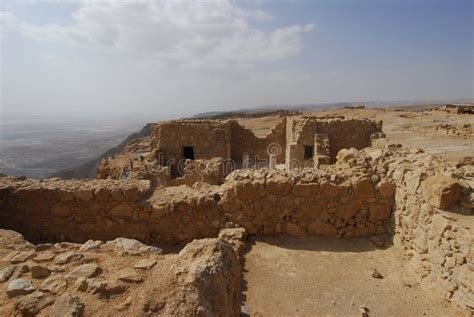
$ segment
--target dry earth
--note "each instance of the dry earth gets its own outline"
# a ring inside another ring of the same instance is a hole
[[[243,310],[252,316],[362,316],[359,307],[363,305],[367,307],[371,316],[469,316],[466,312],[461,310],[451,303],[437,297],[428,289],[418,286],[406,286],[402,268],[405,264],[403,254],[395,247],[378,248],[367,239],[344,240],[317,238],[291,238],[270,237],[257,240],[255,244],[248,247],[243,270]],[[373,278],[372,273],[375,268],[384,278]]]

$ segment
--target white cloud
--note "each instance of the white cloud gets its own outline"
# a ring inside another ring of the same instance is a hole
[[[194,1],[185,0],[141,1],[98,1],[84,0],[72,16],[74,23],[70,25],[34,25],[23,23],[21,27],[22,33],[37,40],[58,40],[73,44],[99,46],[142,55],[157,60],[189,65],[195,65],[213,63],[251,63],[261,60],[273,60],[286,58],[298,54],[302,47],[302,35],[314,29],[314,24],[288,26],[265,32],[253,26],[260,22],[274,19],[269,13],[259,10],[246,9],[238,6],[232,0]]]
[[[14,29],[17,27],[18,20],[16,16],[12,12],[8,11],[0,11],[0,34],[5,33]]]

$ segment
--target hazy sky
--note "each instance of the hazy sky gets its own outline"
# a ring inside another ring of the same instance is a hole
[[[292,0],[194,1],[167,0],[127,1],[66,1],[2,0],[0,5],[1,73],[1,109],[3,113],[26,112],[34,114],[67,113],[71,114],[138,113],[172,116],[215,110],[229,110],[267,104],[302,104],[341,101],[387,100],[424,100],[474,97],[473,0],[405,0],[353,1],[349,0],[305,1]]]

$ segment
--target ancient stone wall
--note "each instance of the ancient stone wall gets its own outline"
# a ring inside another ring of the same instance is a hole
[[[282,118],[280,122],[273,128],[269,134],[262,138],[256,136],[252,131],[245,128],[235,121],[231,121],[231,159],[235,162],[239,163],[242,162],[243,154],[247,153],[251,161],[249,166],[257,165],[256,160],[261,160],[264,167],[268,163],[270,154],[274,154],[277,161],[277,163],[283,163],[285,158],[286,126],[286,118]]]
[[[150,181],[84,180],[80,181],[52,179],[41,182],[36,180],[23,180],[15,178],[3,177],[0,181],[0,221],[2,228],[13,229],[20,232],[33,241],[50,240],[61,241],[65,240],[82,242],[93,237],[106,240],[122,236],[132,237],[142,229],[140,223],[146,208],[144,201],[150,194]]]
[[[347,238],[368,236],[389,232],[394,236],[394,243],[405,249],[405,255],[411,259],[409,268],[414,284],[432,281],[447,298],[469,309],[473,309],[474,229],[471,224],[474,211],[474,166],[469,164],[457,167],[419,150],[378,143],[378,147],[361,149],[345,149],[338,152],[336,164],[319,168],[290,171],[241,169],[228,175],[223,185],[215,186],[198,182],[191,186],[158,187],[152,192],[149,181],[122,181],[108,180],[76,181],[46,180],[42,182],[9,177],[0,177],[0,222],[4,228],[20,231],[30,240],[65,240],[81,242],[91,239],[110,240],[119,236],[133,238],[146,242],[163,241],[181,243],[197,238],[216,237],[221,228],[231,223],[241,226],[251,235],[326,236]]]
[[[393,204],[393,189],[389,182],[368,172],[349,170],[343,172],[333,168],[325,171],[305,170],[297,174],[274,170],[239,170],[228,176],[224,184],[220,186],[212,186],[202,183],[196,183],[193,188],[186,186],[158,187],[149,198],[149,181],[127,181],[101,180],[88,182],[55,180],[42,182],[16,180],[8,177],[0,178],[2,195],[1,219],[5,227],[21,231],[30,240],[49,239],[80,241],[92,238],[104,240],[112,239],[118,235],[147,241],[186,242],[196,238],[216,236],[219,229],[229,222],[242,226],[251,234],[305,236],[315,235],[349,237],[360,237],[386,232]]]
[[[275,235],[308,236],[318,235],[334,237],[364,237],[379,233],[386,233],[386,227],[389,223],[392,208],[394,188],[387,180],[382,180],[369,173],[362,173],[355,175],[332,169],[317,171],[307,169],[296,173],[290,173],[272,170],[252,171],[237,171],[228,178],[223,196],[219,203],[224,213],[234,222],[245,228],[248,233],[262,235]]]
[[[299,168],[309,166],[334,163],[336,155],[340,149],[351,147],[359,149],[370,146],[372,139],[382,135],[381,122],[357,119],[346,120],[342,117],[312,117],[297,116],[281,118],[278,124],[267,135],[258,137],[250,129],[246,129],[234,120],[186,120],[165,122],[153,125],[151,137],[134,140],[127,145],[122,153],[102,160],[97,173],[99,179],[150,179],[153,185],[163,184],[161,172],[155,174],[154,170],[160,170],[159,166],[169,166],[170,175],[172,179],[183,176],[184,159],[207,160],[217,157],[222,157],[227,164],[232,164],[232,170],[249,167],[259,168],[273,167],[286,161],[292,168],[295,162]],[[307,146],[311,147],[309,158],[307,152]]]
[[[153,149],[161,149],[163,164],[166,164],[170,160],[175,160],[175,163],[185,159],[183,149],[184,146],[193,147],[194,159],[210,159],[214,157],[230,158],[230,131],[229,124],[221,121],[215,121],[211,120],[203,121],[198,121],[188,120],[186,121],[173,121],[159,124],[153,127],[151,144]]]
[[[222,157],[206,160],[187,160],[184,162],[182,176],[174,179],[168,179],[167,183],[162,185],[175,186],[184,185],[191,186],[196,183],[199,182],[215,185],[223,184],[225,176],[229,174],[234,168],[233,164],[229,164],[230,162],[224,160]]]
[[[317,141],[327,139],[328,145],[323,154],[328,156],[328,163],[335,163],[337,154],[341,149],[350,148],[360,149],[370,146],[372,138],[382,136],[382,122],[377,122],[365,119],[351,119],[347,120],[342,117],[327,118],[307,117],[298,117],[288,118],[287,129],[286,152],[287,161],[298,161],[303,167],[306,161],[311,160],[317,161],[318,152],[318,148],[325,147]],[[305,146],[312,146],[314,150],[313,157],[305,158]]]
[[[407,155],[399,158],[387,166],[387,171],[392,177],[397,186],[395,200],[394,225],[395,243],[403,247],[411,263],[408,271],[412,274],[407,283],[425,283],[430,286],[435,285],[438,292],[447,299],[455,302],[462,307],[474,310],[474,229],[471,224],[474,210],[473,191],[474,169],[473,165],[458,169],[454,169],[431,155],[424,153],[418,153],[414,155]]]
[[[474,229],[471,224],[474,213],[474,165],[456,167],[418,149],[400,147],[392,145],[388,146],[380,144],[380,148],[367,148],[361,151],[343,150],[338,155],[338,165],[345,161],[349,165],[360,165],[362,161],[368,161],[378,174],[391,180],[396,187],[393,215],[392,227],[393,242],[405,250],[405,256],[410,259],[409,265],[404,269],[406,284],[419,283],[428,287],[431,292],[435,290],[464,308],[474,310]]]

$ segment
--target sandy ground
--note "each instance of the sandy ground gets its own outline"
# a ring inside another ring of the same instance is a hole
[[[242,304],[247,315],[258,317],[269,316],[361,316],[358,306],[365,305],[369,310],[369,316],[466,316],[466,312],[462,312],[452,304],[431,294],[430,290],[424,289],[418,286],[410,287],[404,285],[401,267],[405,264],[403,258],[395,246],[383,249],[375,247],[368,239],[341,240],[322,238],[281,238],[262,238],[247,249],[244,266]],[[383,280],[370,276],[374,268],[383,275]]]

